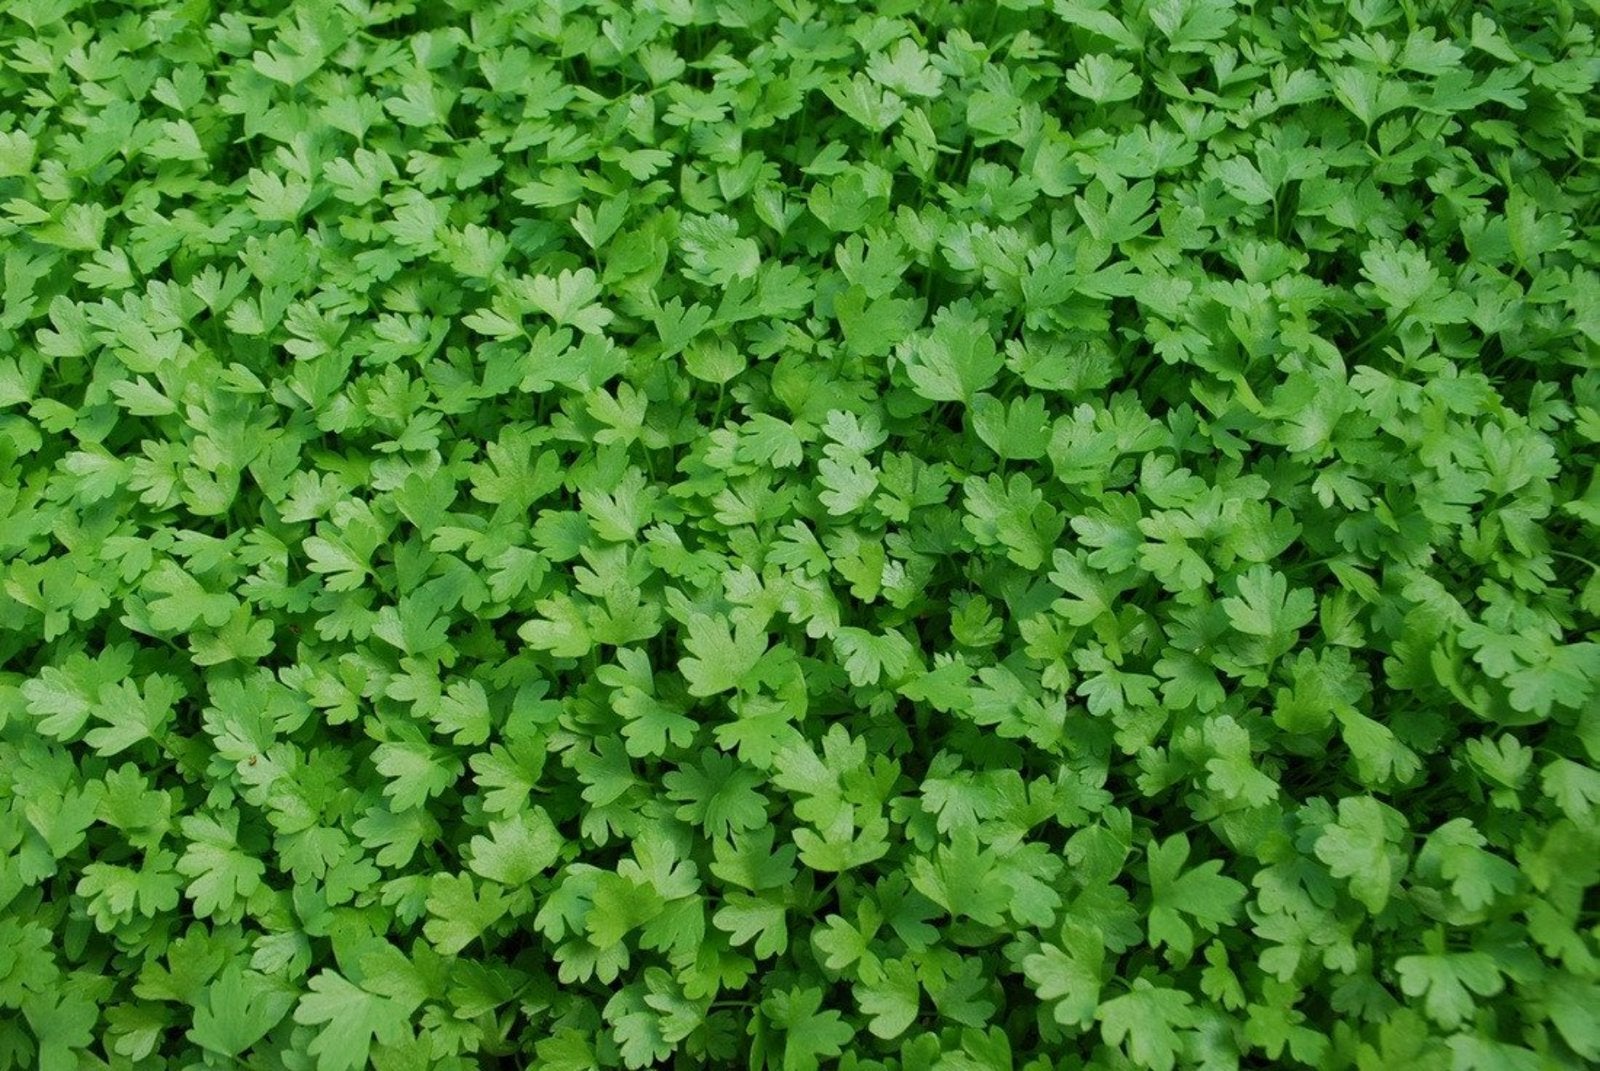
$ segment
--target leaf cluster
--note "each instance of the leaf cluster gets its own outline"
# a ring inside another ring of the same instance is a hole
[[[293,0],[8,0],[0,26],[0,1069],[769,1069],[773,1071],[1171,1071],[1175,1068],[1576,1069],[1600,1062],[1600,172],[1595,166],[1596,7],[1581,0],[860,0]]]

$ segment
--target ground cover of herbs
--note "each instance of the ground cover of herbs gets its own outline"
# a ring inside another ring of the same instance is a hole
[[[744,1069],[780,1071],[1150,1071],[1286,1067],[1476,1071],[1576,1069],[1600,1063],[1600,135],[1596,4],[1569,0],[1003,0],[438,0],[274,2],[7,0],[0,27],[0,1069]]]

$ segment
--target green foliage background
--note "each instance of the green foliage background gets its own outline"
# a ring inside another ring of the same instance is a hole
[[[1538,1071],[1600,1062],[1600,578],[1600,306],[1593,1],[939,0],[432,0],[426,3],[7,0],[0,27],[0,1069],[835,1068],[961,1071],[1287,1067]]]

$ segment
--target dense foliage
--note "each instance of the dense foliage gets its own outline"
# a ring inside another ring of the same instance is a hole
[[[440,0],[268,2],[5,0],[0,35],[0,1069],[727,1068],[983,1071],[1285,1067],[1539,1071],[1600,1062],[1600,299],[1596,7],[1581,0],[1003,0]]]

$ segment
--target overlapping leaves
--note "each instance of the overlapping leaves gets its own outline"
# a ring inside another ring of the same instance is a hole
[[[1592,5],[1194,0],[832,4],[785,0],[335,2],[230,5],[14,0],[0,26],[0,1067],[778,1068],[1573,1067],[1599,1061],[1600,478]]]

